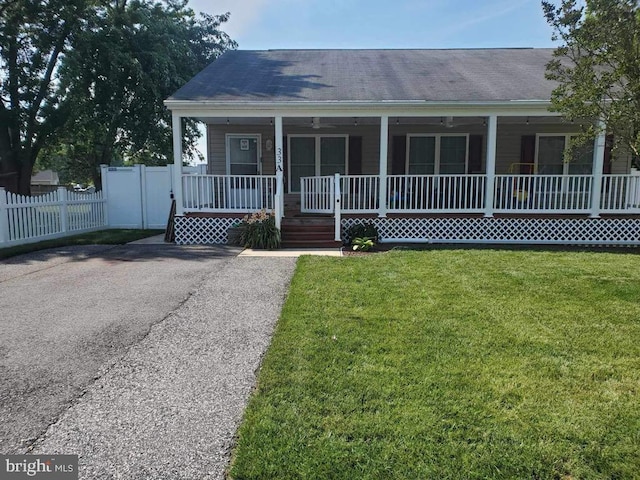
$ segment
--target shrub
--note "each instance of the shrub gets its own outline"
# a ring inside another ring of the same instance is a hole
[[[346,240],[345,244],[348,245],[352,244],[353,240],[357,238],[367,238],[371,239],[374,243],[378,241],[378,232],[376,226],[371,222],[364,223],[360,223],[352,225],[346,229],[345,234]]]
[[[276,227],[275,218],[264,210],[260,211],[244,217],[241,224],[243,228],[240,238],[240,244],[247,248],[264,249],[276,249],[280,247],[281,241],[280,230]]]
[[[352,247],[354,251],[361,251],[365,252],[371,250],[375,245],[374,241],[368,237],[355,237],[352,243]]]

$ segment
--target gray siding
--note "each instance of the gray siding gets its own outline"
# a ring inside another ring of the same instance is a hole
[[[223,125],[208,125],[207,136],[208,173],[222,175],[226,174],[225,138],[226,133],[247,134],[261,134],[262,174],[274,174],[275,170],[274,148],[267,152],[266,145],[268,138],[274,144],[274,127],[262,125],[229,126]],[[576,126],[564,124],[531,125],[511,125],[498,123],[496,161],[496,173],[501,174],[509,173],[511,165],[520,162],[521,136],[549,133],[570,133],[578,131]],[[297,134],[322,135],[345,134],[352,136],[361,136],[363,140],[362,174],[378,174],[380,144],[379,133],[379,126],[374,125],[346,126],[335,128],[316,129],[299,127],[284,126],[284,135]],[[479,134],[484,135],[482,159],[482,166],[484,171],[486,162],[486,127],[481,125],[462,125],[452,128],[429,125],[400,125],[389,125],[389,134],[388,173],[390,173],[392,164],[391,138],[398,135],[439,133],[446,134]],[[626,174],[629,170],[631,155],[622,148],[612,155],[612,174]]]

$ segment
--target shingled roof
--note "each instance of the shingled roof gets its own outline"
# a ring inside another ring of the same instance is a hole
[[[489,102],[539,100],[548,101],[556,84],[544,78],[546,64],[551,60],[553,49],[511,48],[505,49],[381,50],[306,50],[228,51],[207,67],[168,99],[178,101],[255,102],[399,102],[407,101],[460,102],[470,101]]]

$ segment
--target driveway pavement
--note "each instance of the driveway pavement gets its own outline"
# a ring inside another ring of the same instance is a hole
[[[116,247],[80,247],[19,257],[0,263],[0,327],[4,333],[0,341],[0,453],[80,454],[81,478],[172,479],[222,478],[235,432],[247,398],[255,381],[255,374],[280,311],[295,264],[295,258],[237,257],[238,249],[219,247],[182,247],[158,245],[131,245]]]

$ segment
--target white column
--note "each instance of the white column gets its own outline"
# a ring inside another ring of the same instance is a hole
[[[598,126],[599,132],[594,141],[593,166],[592,177],[591,200],[591,209],[590,218],[600,218],[600,210],[602,183],[602,179],[604,162],[604,157],[606,145],[606,126],[604,121],[600,120]]]
[[[496,158],[497,132],[497,115],[491,115],[488,117],[487,136],[486,172],[485,208],[484,217],[493,217],[494,205],[495,176]]]
[[[274,199],[278,204],[276,219],[277,227],[280,229],[281,219],[284,215],[284,156],[283,133],[283,118],[280,114],[275,117],[275,137],[274,141],[275,155],[276,187],[276,196]]]
[[[387,211],[387,202],[388,198],[387,191],[387,174],[388,152],[388,116],[381,116],[380,135],[380,146],[379,169],[379,177],[380,181],[379,192],[379,204],[378,217],[386,217]]]
[[[336,173],[334,177],[334,228],[335,232],[334,241],[341,241],[341,195],[340,178],[340,174]]]
[[[181,117],[172,113],[173,146],[174,160],[174,177],[173,188],[174,198],[176,202],[176,216],[184,216],[182,180],[182,132]]]

